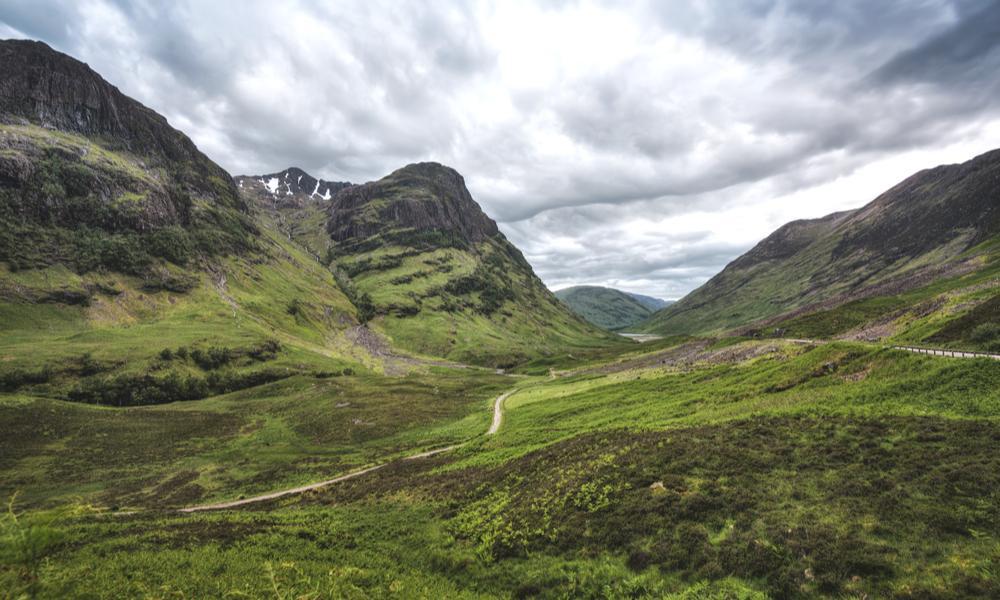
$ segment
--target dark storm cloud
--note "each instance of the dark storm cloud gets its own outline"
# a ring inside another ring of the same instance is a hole
[[[267,173],[294,165],[328,179],[368,180],[417,160],[438,160],[462,171],[474,195],[552,285],[616,282],[641,292],[677,297],[703,281],[786,219],[862,204],[875,195],[833,198],[814,192],[871,164],[909,153],[967,142],[977,148],[991,141],[983,135],[1000,116],[1000,4],[994,0],[840,1],[784,0],[650,1],[370,2],[246,1],[8,0],[0,6],[0,25],[17,35],[41,39],[85,61],[127,93],[164,114],[222,165],[234,173]]]
[[[968,13],[950,28],[915,47],[902,52],[877,70],[874,74],[874,78],[888,84],[905,81],[950,85],[958,84],[969,87],[995,89],[998,83],[997,73],[1000,66],[1000,3],[992,3],[981,10]]]

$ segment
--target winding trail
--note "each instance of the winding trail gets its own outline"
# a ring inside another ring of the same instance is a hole
[[[485,435],[493,435],[498,431],[502,422],[502,416],[503,404],[507,398],[513,394],[515,390],[511,390],[501,395],[495,400],[494,405],[493,419],[491,425]]]
[[[330,485],[362,476],[382,468],[395,461],[388,461],[351,472],[334,478],[310,484],[251,497],[230,501],[192,506],[179,509],[180,513],[190,513],[235,508],[256,503],[263,502],[322,488]],[[503,402],[517,390],[510,390],[497,397],[493,404],[493,415],[491,424],[485,435],[490,436],[498,432],[502,422]],[[467,442],[441,448],[425,451],[402,457],[402,460],[419,460],[454,450],[467,444]]]
[[[284,497],[322,488],[340,482],[360,477],[389,465],[395,461],[387,461],[330,479],[297,487],[252,497],[231,501],[193,506],[179,509],[183,513],[187,513],[234,508]],[[1000,354],[937,349],[906,346],[888,346],[893,349],[933,356],[956,358],[977,358],[982,357],[1000,360]],[[504,402],[518,390],[514,389],[503,393],[494,400],[492,422],[484,435],[491,436],[498,432],[502,423]],[[395,460],[418,460],[455,450],[466,445],[469,442],[462,443],[412,454]],[[799,344],[828,344],[830,340],[784,338],[784,341]]]

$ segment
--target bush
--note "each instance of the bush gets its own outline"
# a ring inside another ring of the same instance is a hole
[[[994,322],[981,324],[974,328],[970,336],[970,340],[992,351],[1000,350],[1000,323],[995,323]]]
[[[363,293],[357,298],[356,305],[358,312],[358,317],[361,323],[367,323],[376,315],[376,307],[369,294],[367,293]]]
[[[1,374],[0,375],[0,391],[4,391],[8,392],[15,391],[23,386],[43,384],[49,382],[54,375],[54,371],[50,366],[46,365],[36,370],[17,369]]]
[[[191,376],[183,377],[174,372],[164,377],[155,377],[149,374],[135,375],[120,375],[113,377],[86,379],[69,393],[68,399],[76,402],[123,407],[161,404],[178,401],[198,400],[213,395],[227,393],[261,385],[289,377],[293,373],[283,370],[264,370],[245,373],[210,373],[207,377]]]
[[[192,350],[190,355],[193,361],[201,368],[205,370],[212,370],[217,369],[229,363],[233,358],[234,354],[231,349],[224,347],[216,347],[212,346],[206,351],[199,349]]]

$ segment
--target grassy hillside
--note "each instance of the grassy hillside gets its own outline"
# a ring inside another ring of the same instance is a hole
[[[920,172],[880,196],[865,207],[815,220],[794,222],[780,228],[701,287],[638,327],[644,331],[666,333],[696,333],[729,329],[796,310],[827,309],[848,302],[878,296],[890,296],[924,286],[939,279],[959,276],[981,267],[984,259],[969,252],[972,248],[985,248],[1000,232],[1000,203],[995,182],[1000,172],[1000,151],[991,152],[959,165],[949,165]]]
[[[330,265],[372,328],[385,333],[395,346],[414,352],[483,365],[509,367],[533,358],[552,355],[569,348],[585,348],[621,343],[575,316],[548,291],[519,251],[503,235],[470,197],[461,176],[447,167],[429,163],[405,167],[376,182],[345,189],[331,200],[327,229],[333,242],[329,252]]]
[[[614,289],[595,286],[575,286],[554,292],[556,296],[574,312],[589,322],[604,329],[613,330],[622,329],[646,319],[655,311],[632,295]]]
[[[993,361],[930,358],[854,342],[813,346],[776,341],[695,340],[588,366],[569,377],[520,379],[499,434],[433,460],[403,462],[307,496],[276,501],[256,510],[180,516],[153,512],[117,517],[80,507],[48,526],[55,540],[46,550],[51,565],[34,582],[43,595],[101,593],[134,594],[153,587],[166,593],[204,596],[318,593],[330,597],[544,597],[733,598],[861,596],[876,597],[988,597],[998,592],[1000,518],[995,500],[1000,465],[991,449],[1000,433],[1000,365]],[[52,513],[22,513],[20,523],[43,523]]]

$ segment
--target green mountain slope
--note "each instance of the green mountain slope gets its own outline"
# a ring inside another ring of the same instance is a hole
[[[654,312],[673,304],[674,301],[670,300],[664,300],[660,298],[629,292],[624,292],[638,301],[641,304]]]
[[[596,326],[610,330],[623,329],[647,318],[656,310],[649,307],[650,301],[643,302],[631,294],[614,289],[596,286],[576,286],[556,291],[555,295],[577,314]]]
[[[718,331],[756,323],[765,325],[779,318],[829,309],[869,298],[892,296],[979,271],[991,264],[1000,227],[1000,151],[992,151],[960,165],[947,165],[917,173],[858,210],[833,214],[821,219],[793,222],[783,226],[698,289],[637,327],[643,331],[665,333],[692,333]]]
[[[328,208],[329,263],[369,324],[386,335],[400,347],[415,352],[480,364],[510,366],[525,360],[550,355],[568,347],[586,347],[607,343],[609,337],[574,315],[549,292],[520,253],[472,199],[461,176],[453,170],[432,162],[406,166],[377,181],[346,188],[333,197]]]
[[[149,404],[195,399],[261,384],[302,372],[382,369],[381,361],[356,340],[357,312],[326,267],[286,236],[272,214],[257,210],[244,200],[229,175],[161,116],[124,95],[82,63],[37,42],[5,41],[0,43],[0,351],[0,390],[38,393],[50,397],[102,404]]]

